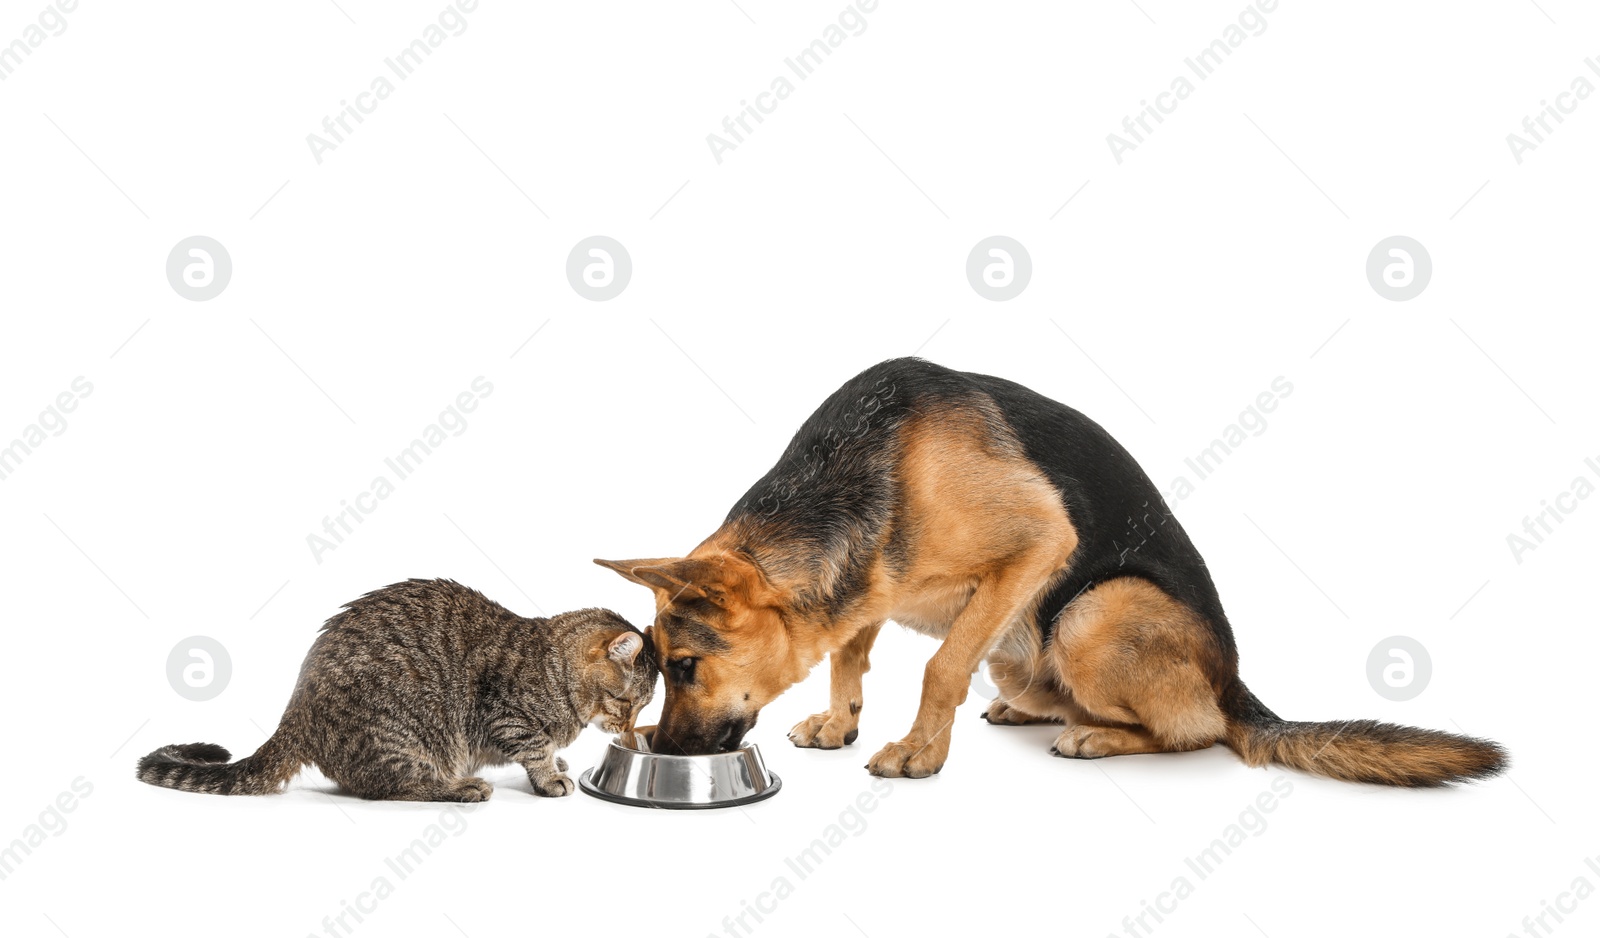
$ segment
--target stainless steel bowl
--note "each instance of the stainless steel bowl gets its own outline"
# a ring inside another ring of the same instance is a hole
[[[638,749],[628,746],[620,736],[611,740],[600,763],[580,775],[579,786],[588,795],[618,803],[650,808],[691,809],[730,807],[761,801],[779,792],[782,780],[766,768],[756,745],[748,742],[733,752],[694,756],[658,754],[648,750],[652,727],[638,729],[634,735]]]

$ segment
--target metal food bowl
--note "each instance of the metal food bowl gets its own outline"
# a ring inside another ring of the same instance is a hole
[[[693,756],[658,754],[649,750],[654,727],[636,729],[631,747],[622,735],[611,740],[600,763],[582,774],[578,786],[589,795],[617,803],[643,807],[673,809],[695,809],[732,807],[764,800],[780,791],[781,778],[767,770],[756,745],[748,742],[732,752]]]

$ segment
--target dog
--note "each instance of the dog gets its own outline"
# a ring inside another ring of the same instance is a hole
[[[686,556],[596,562],[655,592],[656,616],[648,631],[665,681],[665,700],[654,743],[657,752],[700,754],[730,751],[740,744],[762,708],[827,657],[832,671],[829,706],[792,728],[796,746],[835,750],[857,740],[863,683],[875,637],[888,619],[942,642],[926,665],[919,709],[908,734],[873,755],[865,767],[876,776],[921,778],[939,772],[948,757],[952,724],[978,665],[986,659],[999,694],[983,715],[990,724],[1064,723],[1050,752],[1076,758],[1197,750],[1223,742],[1250,765],[1277,763],[1329,778],[1402,786],[1434,786],[1495,775],[1507,765],[1506,751],[1488,740],[1370,721],[1300,722],[1280,719],[1240,681],[1234,636],[1204,561],[1154,485],[1128,452],[1089,417],[1015,383],[910,358],[884,361],[845,383],[804,423],[774,467],[743,495],[716,531]]]

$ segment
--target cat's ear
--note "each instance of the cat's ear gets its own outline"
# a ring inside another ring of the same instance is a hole
[[[607,654],[610,659],[630,668],[644,646],[644,639],[636,632],[628,631],[619,634],[608,645]]]
[[[615,561],[596,559],[595,563],[618,573],[633,582],[666,592],[670,601],[706,599],[716,602],[720,591],[717,586],[716,571],[708,561],[689,558],[657,558]]]

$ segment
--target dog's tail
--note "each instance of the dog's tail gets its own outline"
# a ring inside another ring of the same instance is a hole
[[[230,795],[257,795],[278,792],[306,763],[290,742],[285,727],[281,727],[251,756],[232,763],[228,750],[215,744],[196,743],[165,746],[139,759],[136,777],[148,784],[190,792]]]
[[[1508,766],[1508,754],[1498,743],[1463,735],[1364,720],[1320,722],[1285,721],[1277,716],[1236,679],[1219,701],[1228,721],[1224,742],[1249,765],[1258,766],[1273,762],[1332,779],[1407,787],[1431,787],[1494,776]]]

